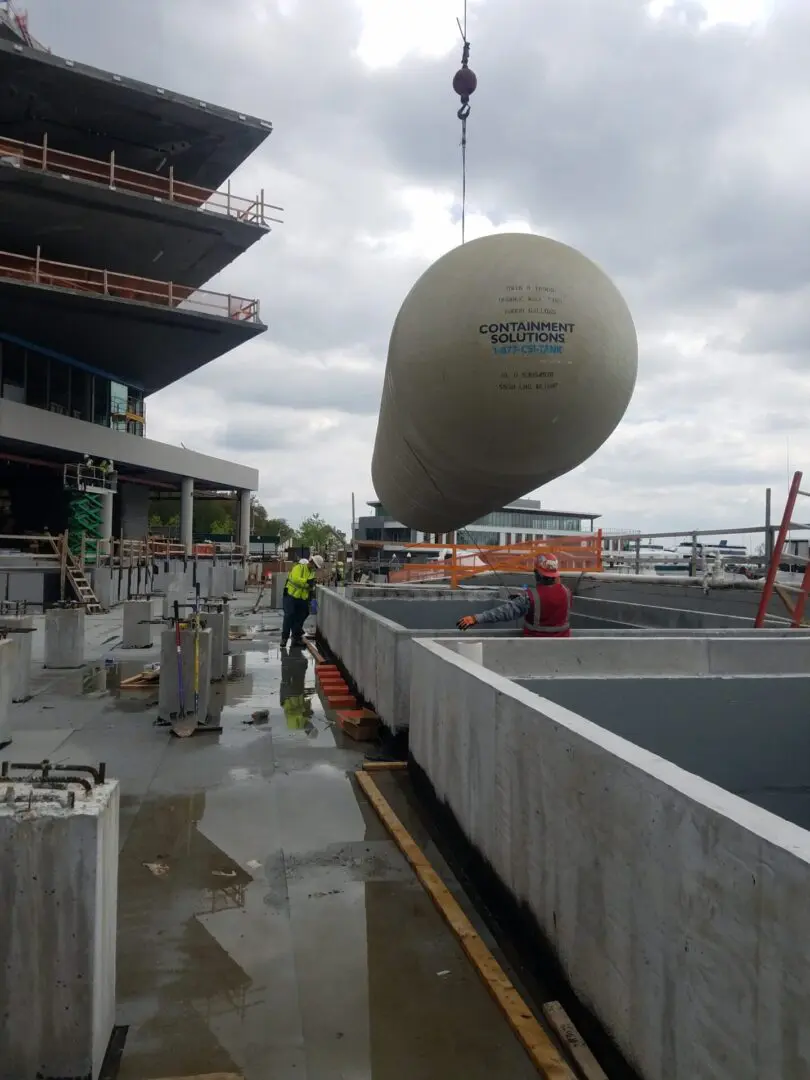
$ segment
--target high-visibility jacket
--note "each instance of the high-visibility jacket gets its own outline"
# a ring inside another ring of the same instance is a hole
[[[570,637],[569,615],[571,595],[566,586],[558,582],[552,585],[529,589],[530,606],[524,618],[523,635],[535,637]]]
[[[288,729],[293,730],[303,730],[312,714],[312,707],[306,695],[300,694],[286,698],[282,705]]]
[[[299,562],[290,570],[287,580],[285,590],[291,597],[298,599],[309,600],[314,590],[314,585],[316,578],[316,573],[304,562]]]

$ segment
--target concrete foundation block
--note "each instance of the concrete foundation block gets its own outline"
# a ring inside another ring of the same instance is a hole
[[[224,649],[224,636],[225,616],[220,609],[219,611],[206,611],[202,617],[205,625],[211,632],[211,656],[210,675],[211,681],[217,682],[224,678],[227,672],[226,667],[226,655]]]
[[[172,618],[174,614],[174,605],[175,601],[182,605],[185,600],[185,593],[182,593],[175,580],[167,586],[162,598],[162,614],[163,618]],[[184,614],[181,606],[180,615]]]
[[[0,1055],[0,1080],[19,1080],[37,1077],[98,1077],[113,1027],[115,1015],[116,936],[119,829],[119,792],[116,780],[97,786],[87,794],[77,785],[74,808],[68,809],[64,792],[46,792],[26,784],[10,785],[11,796],[0,802],[0,851],[2,914],[0,921],[0,1000],[3,1004],[2,1051]]]
[[[226,658],[230,653],[230,606],[226,601],[222,608],[224,625],[223,634],[223,654]],[[227,659],[226,664],[227,667]]]
[[[85,608],[52,608],[45,613],[44,667],[54,669],[66,669],[82,667],[84,663]]]
[[[273,573],[271,581],[270,598],[270,606],[274,609],[281,609],[283,605],[283,597],[288,575],[287,573],[278,571]]]
[[[220,598],[231,595],[233,588],[233,568],[228,564],[218,563],[212,564],[208,567],[207,590],[203,594],[210,598]]]
[[[247,658],[245,653],[236,653],[231,655],[230,668],[230,678],[235,679],[240,679],[245,677],[247,673]]]
[[[32,632],[34,624],[33,616],[0,616],[0,630],[9,632],[9,640],[13,647],[13,660],[9,661],[11,676],[11,702],[26,702],[31,696]],[[0,698],[3,692],[2,675],[0,671]]]
[[[113,595],[113,579],[112,570],[108,567],[97,567],[92,574],[92,584],[94,592],[99,602],[103,608],[108,609],[117,601],[117,595]]]
[[[148,600],[134,600],[123,603],[123,637],[122,648],[146,649],[152,646],[152,603]]]
[[[163,631],[161,635],[161,651],[158,710],[158,719],[169,722],[180,710],[179,677],[175,630],[171,628]],[[212,630],[204,629],[199,632],[199,669],[197,718],[199,723],[207,722],[209,713],[212,653]],[[181,649],[185,711],[191,714],[194,710],[195,666],[194,632],[190,630],[181,630]]]
[[[0,640],[0,746],[11,741],[10,720],[10,706],[15,685],[18,664],[17,646],[13,638]],[[0,863],[0,883],[2,880],[2,863]],[[30,639],[30,634],[24,636]],[[0,917],[3,911],[0,907]]]
[[[246,585],[246,568],[243,566],[237,566],[233,568],[234,570],[234,577],[233,588],[235,592],[240,592],[245,591]]]
[[[163,571],[161,567],[153,580],[153,591],[159,595],[165,595],[172,586],[176,586],[177,580],[177,576],[175,573]]]

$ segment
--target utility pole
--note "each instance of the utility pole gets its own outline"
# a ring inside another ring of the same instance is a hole
[[[765,493],[765,556],[766,564],[769,565],[773,554],[773,533],[771,525],[771,498],[772,492],[769,486]]]
[[[356,580],[355,576],[356,572],[356,529],[355,506],[355,495],[352,491],[351,498],[351,536],[352,558],[352,581]]]

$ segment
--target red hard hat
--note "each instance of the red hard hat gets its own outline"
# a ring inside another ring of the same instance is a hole
[[[559,564],[557,558],[552,555],[539,554],[535,559],[534,566],[534,573],[544,577],[555,578],[559,575]]]

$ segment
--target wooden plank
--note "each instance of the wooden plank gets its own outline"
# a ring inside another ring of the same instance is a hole
[[[560,1003],[555,1001],[546,1003],[541,1007],[548,1022],[568,1050],[572,1058],[586,1080],[608,1080],[607,1076],[598,1063],[587,1045]]]
[[[305,646],[317,663],[325,663],[324,657],[321,655],[316,646],[311,640],[305,638],[304,642]]]
[[[365,771],[390,771],[407,770],[409,764],[405,761],[364,761],[362,768]]]
[[[575,1074],[560,1055],[551,1038],[538,1021],[446,886],[383,796],[373,778],[365,771],[355,773],[358,783],[414,870],[420,881],[449,925],[540,1073],[547,1080],[577,1080]]]

